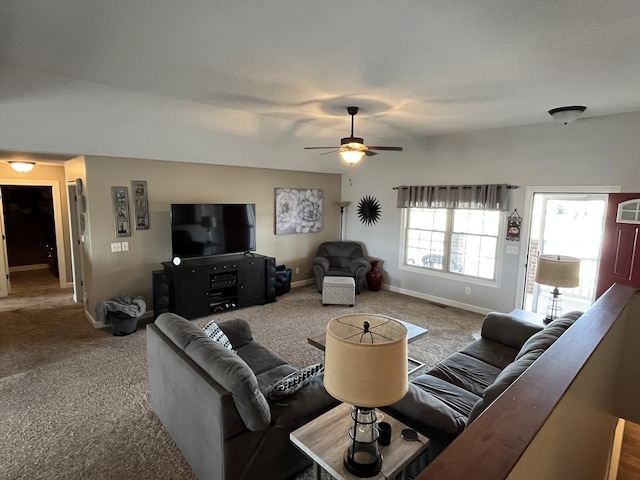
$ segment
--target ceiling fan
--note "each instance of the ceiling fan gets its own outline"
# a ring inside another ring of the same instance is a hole
[[[330,149],[334,151],[338,151],[343,160],[349,164],[354,164],[359,162],[364,155],[371,156],[378,154],[373,150],[398,151],[403,151],[403,147],[379,146],[368,146],[364,144],[363,138],[354,136],[354,118],[360,108],[355,106],[351,106],[346,108],[348,113],[351,117],[351,133],[349,137],[345,137],[341,139],[341,145],[338,147],[303,147],[306,149]]]

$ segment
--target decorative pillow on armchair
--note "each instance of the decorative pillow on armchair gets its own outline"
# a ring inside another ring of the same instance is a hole
[[[270,390],[264,395],[268,401],[272,401],[281,399],[297,391],[312,380],[314,378],[324,372],[324,365],[319,363],[298,370],[286,376],[273,385]]]
[[[230,341],[226,335],[219,327],[214,321],[210,321],[203,329],[205,334],[213,340],[218,343],[230,350],[233,350],[233,347]]]

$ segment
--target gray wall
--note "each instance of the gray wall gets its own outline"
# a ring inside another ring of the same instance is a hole
[[[524,273],[522,256],[503,255],[497,286],[487,286],[438,276],[418,274],[400,269],[401,211],[396,208],[396,192],[393,187],[403,185],[507,183],[521,187],[511,191],[510,211],[517,209],[526,222],[531,212],[525,210],[525,194],[527,186],[621,186],[621,191],[640,192],[640,113],[629,114],[581,119],[566,126],[554,122],[471,133],[435,137],[428,139],[425,149],[406,148],[402,153],[385,153],[367,159],[344,175],[342,181],[342,200],[353,202],[348,209],[346,232],[348,239],[364,241],[370,256],[382,259],[385,281],[392,289],[479,311],[492,310],[509,311],[516,307],[518,276]],[[374,195],[382,206],[381,220],[374,226],[364,226],[356,216],[357,202],[365,195]],[[520,243],[520,250],[526,249],[525,235]],[[471,287],[471,295],[464,295],[464,286]],[[504,253],[505,244],[499,248]]]

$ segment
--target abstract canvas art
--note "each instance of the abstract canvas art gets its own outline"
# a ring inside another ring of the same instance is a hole
[[[316,189],[275,188],[275,235],[310,233],[320,232],[322,228],[322,190]]]

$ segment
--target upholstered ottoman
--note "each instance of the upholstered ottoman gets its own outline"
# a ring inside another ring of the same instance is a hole
[[[322,297],[322,303],[325,305],[331,304],[348,305],[352,307],[355,303],[355,282],[352,277],[330,276],[325,276],[323,280]]]

